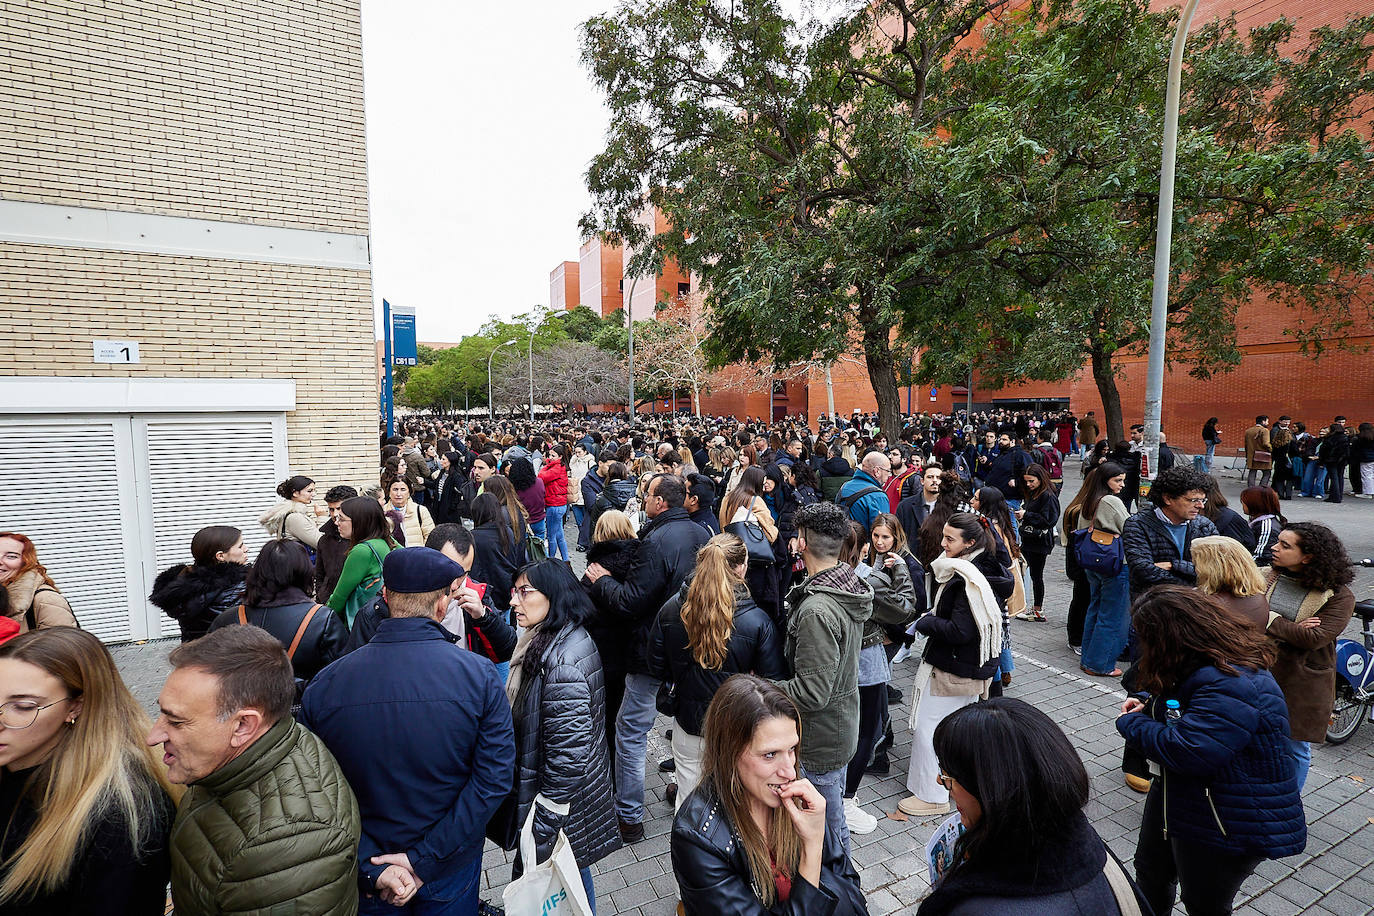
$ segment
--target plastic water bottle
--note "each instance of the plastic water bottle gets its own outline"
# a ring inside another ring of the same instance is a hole
[[[1165,714],[1166,720],[1166,725],[1171,725],[1181,717],[1181,710],[1179,701],[1171,699],[1166,701],[1166,710]]]

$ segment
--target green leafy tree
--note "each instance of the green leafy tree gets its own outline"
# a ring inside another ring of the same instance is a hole
[[[926,380],[948,381],[972,361],[991,384],[1028,379],[1060,380],[1082,371],[1085,358],[1104,405],[1109,438],[1124,438],[1116,358],[1141,353],[1148,342],[1163,113],[1165,62],[1176,23],[1174,12],[1152,13],[1137,0],[1087,0],[1074,4],[1034,5],[989,29],[984,47],[961,56],[948,72],[947,142],[967,166],[960,186],[963,208],[971,220],[1020,212],[1034,223],[990,243],[970,262],[963,294],[948,321],[924,328],[921,370]],[[1205,379],[1240,362],[1238,310],[1259,296],[1289,310],[1284,332],[1317,355],[1326,340],[1372,322],[1369,295],[1374,222],[1374,154],[1367,127],[1374,91],[1370,37],[1374,16],[1316,30],[1297,48],[1294,24],[1282,19],[1242,35],[1231,18],[1208,23],[1190,38],[1182,93],[1169,302],[1170,358]]]

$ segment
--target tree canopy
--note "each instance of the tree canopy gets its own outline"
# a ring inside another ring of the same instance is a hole
[[[1004,0],[886,0],[830,23],[794,23],[773,0],[634,0],[584,24],[583,58],[613,111],[607,145],[587,172],[594,203],[582,226],[637,246],[646,261],[671,257],[703,279],[711,322],[708,351],[715,362],[764,359],[779,367],[862,352],[887,436],[896,437],[899,410],[895,371],[919,350],[918,379],[950,382],[974,367],[991,380],[1065,379],[1090,359],[1113,436],[1122,425],[1113,358],[1146,338],[1166,61],[1176,13],[1150,13],[1144,0],[1056,0],[1013,7]],[[1258,291],[1284,305],[1299,306],[1289,331],[1309,345],[1367,314],[1374,184],[1368,133],[1371,19],[1316,31],[1295,55],[1293,24],[1283,20],[1242,36],[1229,19],[1205,25],[1190,41],[1180,137],[1171,308],[1177,357],[1203,373],[1223,371],[1238,360],[1235,314]],[[648,202],[662,209],[671,228],[652,236],[636,216]]]

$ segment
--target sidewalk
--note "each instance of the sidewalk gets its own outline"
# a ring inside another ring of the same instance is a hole
[[[1374,912],[1374,726],[1367,723],[1345,746],[1314,746],[1312,768],[1304,794],[1309,826],[1309,843],[1303,854],[1263,865],[1243,887],[1235,912],[1244,916],[1291,916],[1298,913],[1345,916]],[[1046,611],[1050,623],[1012,622],[1017,672],[1007,693],[1045,710],[1065,731],[1085,762],[1093,787],[1087,814],[1098,831],[1130,870],[1144,797],[1124,787],[1119,769],[1121,744],[1113,723],[1124,694],[1114,682],[1082,676],[1064,638],[1064,611],[1071,591],[1063,572],[1063,553],[1056,549],[1046,569]],[[939,819],[898,821],[886,817],[903,796],[910,741],[908,702],[917,665],[914,659],[896,666],[893,683],[903,689],[908,701],[891,709],[898,743],[892,752],[893,772],[887,779],[866,778],[857,795],[862,807],[880,818],[877,831],[854,839],[854,857],[873,916],[914,914],[921,898],[929,891],[923,845]],[[668,850],[672,808],[664,799],[665,774],[658,773],[657,762],[672,756],[663,734],[669,722],[660,716],[650,737],[646,773],[646,840],[610,855],[594,868],[598,911],[603,916],[670,916],[678,898]],[[1374,556],[1374,501],[1350,499],[1336,506],[1306,499],[1283,503],[1289,519],[1322,521],[1336,529],[1353,557]],[[167,640],[112,648],[127,682],[141,701],[155,713],[156,695],[166,674],[166,654],[176,643]],[[497,901],[510,876],[511,855],[488,844],[484,862],[483,896]],[[1360,599],[1373,596],[1374,574],[1361,570],[1354,586]],[[1233,507],[1238,509],[1240,481],[1228,475],[1221,480]],[[1073,463],[1067,470],[1065,504],[1080,483]],[[574,567],[581,572],[584,554],[575,554]]]

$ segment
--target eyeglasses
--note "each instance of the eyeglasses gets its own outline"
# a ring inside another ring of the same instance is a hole
[[[522,601],[526,599],[530,593],[539,593],[538,589],[530,585],[512,587],[511,594],[512,599],[516,599]]]
[[[27,700],[13,701],[0,705],[0,724],[9,729],[23,729],[31,726],[36,720],[41,711],[64,702],[71,701],[72,697],[65,697],[51,703],[39,706]]]
[[[1185,497],[1187,502],[1193,505],[1204,505],[1207,503],[1207,499],[1205,497],[1195,498],[1189,498]]]
[[[947,790],[952,790],[953,779],[942,771],[937,775],[937,782]]]

